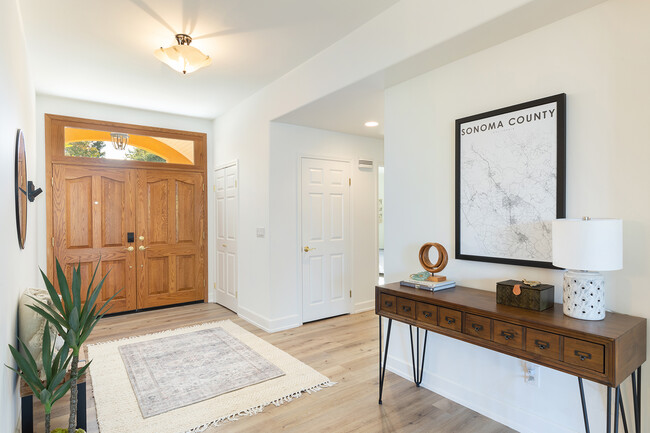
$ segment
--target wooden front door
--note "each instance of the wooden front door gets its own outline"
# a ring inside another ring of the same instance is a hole
[[[205,282],[204,277],[205,259],[203,255],[205,238],[204,225],[203,175],[198,173],[158,170],[139,170],[137,184],[137,234],[136,245],[138,269],[138,309],[200,300],[204,299]]]
[[[127,232],[135,232],[135,192],[136,178],[134,170],[80,167],[61,164],[53,164],[53,251],[70,280],[73,266],[81,265],[82,283],[82,296],[84,296],[96,265],[102,258],[98,275],[104,275],[109,272],[100,295],[99,304],[108,299],[116,292],[122,289],[112,302],[111,313],[136,309],[136,252],[128,249],[134,245],[127,242]],[[50,273],[50,280],[55,281],[54,275]],[[99,283],[100,277],[94,283]]]

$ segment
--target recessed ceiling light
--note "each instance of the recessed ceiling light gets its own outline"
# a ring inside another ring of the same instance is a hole
[[[367,121],[369,122],[365,122],[365,126],[368,127],[374,127],[378,126],[379,123],[376,121]]]

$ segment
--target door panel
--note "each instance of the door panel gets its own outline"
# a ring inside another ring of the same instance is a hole
[[[95,267],[101,259],[100,276],[111,270],[102,289],[98,302],[103,302],[119,290],[123,289],[111,303],[111,312],[134,310],[136,306],[135,252],[127,250],[127,231],[135,231],[135,173],[131,170],[75,167],[61,164],[53,164],[53,212],[52,216],[54,256],[59,260],[67,276],[71,279],[73,266],[81,264],[82,286],[82,295],[84,297]],[[94,283],[99,283],[100,277]]]
[[[235,312],[238,306],[237,293],[237,220],[238,205],[237,184],[238,169],[236,164],[231,166],[220,169],[215,171],[215,191],[217,238],[217,284],[216,299],[218,303]]]
[[[159,170],[138,170],[138,203],[146,204],[137,208],[137,237],[138,277],[138,308],[147,308],[193,301],[204,299],[205,284],[204,273],[204,239],[203,178],[202,174]]]
[[[301,164],[301,216],[303,308],[303,323],[350,312],[350,299],[351,279],[349,262],[351,245],[349,221],[350,214],[349,193],[349,163],[337,161],[303,158]]]

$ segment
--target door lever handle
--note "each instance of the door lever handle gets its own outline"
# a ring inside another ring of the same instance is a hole
[[[124,249],[130,252],[134,251],[134,247],[132,246],[128,246],[130,247],[124,248]]]
[[[139,246],[138,249],[141,251],[143,251],[147,249],[148,247],[143,246]]]
[[[303,249],[304,252],[308,252],[312,250],[314,250],[317,248],[311,248],[307,246],[306,245]]]

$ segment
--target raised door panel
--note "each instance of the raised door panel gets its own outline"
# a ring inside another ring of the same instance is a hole
[[[65,218],[63,226],[65,229],[65,248],[69,249],[76,248],[93,248],[93,206],[92,175],[78,176],[73,175],[63,179],[63,183],[65,190]]]
[[[127,191],[127,181],[120,179],[116,179],[106,176],[100,176],[100,183],[102,203],[107,204],[101,207],[101,247],[108,247],[123,246],[125,233],[129,231],[127,226],[129,220],[134,217],[125,213],[125,206],[129,192],[131,191]]]

